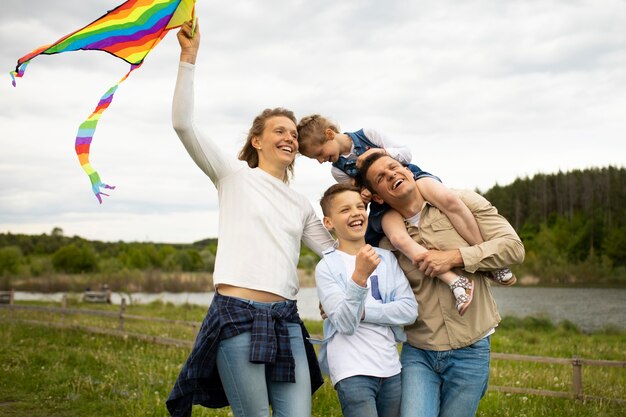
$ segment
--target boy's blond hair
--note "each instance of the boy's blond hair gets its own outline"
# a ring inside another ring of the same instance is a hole
[[[339,134],[339,126],[335,123],[324,117],[318,114],[315,114],[303,117],[297,125],[298,135],[299,152],[303,155],[311,157],[308,153],[311,146],[324,144],[326,142],[325,133],[326,129],[329,128]]]

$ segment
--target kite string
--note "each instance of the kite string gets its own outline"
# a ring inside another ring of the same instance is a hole
[[[90,163],[89,158],[90,146],[99,120],[103,112],[108,108],[112,101],[115,92],[121,83],[128,78],[131,72],[140,67],[142,64],[131,64],[131,67],[127,74],[123,77],[102,96],[94,111],[79,127],[76,138],[75,145],[75,149],[81,166],[90,179],[93,191],[100,204],[102,204],[102,196],[110,196],[100,190],[102,189],[115,189],[115,187],[102,182],[100,176]]]

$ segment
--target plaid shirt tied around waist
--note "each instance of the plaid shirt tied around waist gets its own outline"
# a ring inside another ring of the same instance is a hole
[[[184,365],[166,403],[171,416],[182,417],[191,416],[192,405],[197,404],[212,408],[220,408],[229,405],[216,367],[217,350],[220,341],[250,331],[251,337],[250,362],[267,364],[271,380],[277,382],[295,382],[295,362],[293,357],[286,322],[297,323],[301,326],[310,371],[312,394],[324,383],[312,345],[308,341],[309,335],[298,314],[296,301],[287,301],[278,303],[269,308],[256,308],[252,302],[232,297],[223,296],[216,292],[212,303],[199,331],[193,349]]]

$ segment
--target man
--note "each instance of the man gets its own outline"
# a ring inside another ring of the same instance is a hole
[[[375,153],[367,157],[361,165],[360,173],[363,184],[372,192],[372,200],[381,203],[385,202],[404,217],[410,237],[430,250],[417,259],[418,267],[402,254],[397,254],[400,265],[409,280],[420,309],[419,317],[414,324],[405,328],[407,340],[402,349],[402,417],[453,417],[474,416],[488,385],[490,357],[490,336],[501,319],[486,276],[481,272],[498,269],[523,262],[525,248],[513,228],[486,199],[471,191],[456,191],[475,216],[485,242],[471,247],[460,236],[444,214],[424,200],[410,170],[386,154]],[[474,282],[474,300],[462,318],[455,310],[455,300],[446,284],[433,277],[454,268],[462,268],[466,276]],[[393,250],[388,241],[381,241],[381,246]]]

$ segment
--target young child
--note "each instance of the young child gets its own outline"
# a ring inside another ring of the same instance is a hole
[[[331,162],[333,166],[331,172],[333,176],[339,183],[348,182],[354,184],[360,162],[372,152],[385,152],[409,167],[414,174],[420,191],[425,200],[445,213],[461,236],[472,246],[484,241],[473,215],[463,202],[433,175],[410,163],[411,154],[407,147],[398,145],[374,130],[362,129],[356,132],[340,133],[338,127],[325,117],[316,114],[302,118],[298,125],[298,137],[300,153],[321,163]],[[404,225],[404,219],[395,210],[391,210],[387,205],[380,205],[372,202],[370,206],[369,226],[366,236],[366,242],[375,246],[383,235],[387,236],[393,245],[411,259],[415,258],[426,250],[409,236]],[[437,277],[449,285],[455,296],[457,310],[461,315],[465,313],[473,298],[473,282],[462,276],[447,272]],[[493,272],[489,277],[498,283],[504,285],[514,285],[516,279],[508,268]],[[362,190],[363,198],[369,199],[369,192]]]
[[[333,385],[337,391],[343,415],[349,417],[372,416],[398,416],[400,412],[401,392],[400,362],[396,343],[405,341],[406,337],[401,326],[413,323],[417,317],[417,304],[413,293],[394,255],[388,251],[365,244],[365,233],[368,215],[358,187],[347,184],[335,184],[325,192],[320,202],[324,216],[323,223],[329,231],[334,231],[337,238],[337,246],[328,249],[317,266],[315,276],[318,295],[323,309],[327,317],[324,321],[324,340],[319,354],[321,369],[329,374]]]

